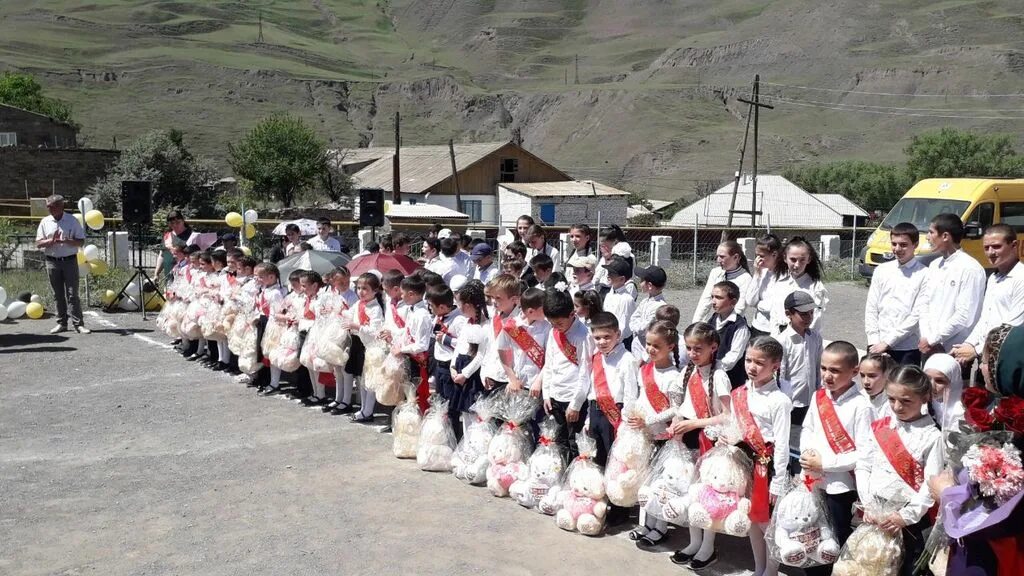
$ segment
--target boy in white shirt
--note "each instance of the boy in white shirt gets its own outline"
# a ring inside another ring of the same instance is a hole
[[[919,317],[926,299],[926,283],[929,269],[914,257],[919,240],[919,232],[915,224],[903,222],[894,226],[890,232],[890,244],[895,260],[879,265],[874,271],[866,302],[864,322],[869,352],[876,354],[888,354],[900,364],[920,364],[921,354],[917,347],[920,338]]]
[[[591,360],[592,372],[583,376],[591,386],[587,397],[589,404],[584,430],[598,443],[595,462],[604,467],[617,428],[622,419],[622,409],[636,400],[639,390],[637,381],[638,365],[634,357],[621,343],[618,320],[609,312],[600,312],[591,317],[591,333],[595,343],[596,351]]]
[[[627,283],[632,275],[632,270],[629,264],[624,258],[617,256],[612,256],[607,264],[603,266],[610,287],[604,297],[602,309],[614,315],[618,321],[621,340],[622,344],[627,350],[631,349],[633,337],[629,322],[636,308],[636,302],[631,294],[627,290]]]
[[[313,250],[322,251],[341,252],[341,245],[339,240],[331,236],[333,232],[333,226],[329,218],[320,218],[317,222],[317,235],[310,238],[307,242]]]
[[[505,387],[510,381],[500,357],[499,348],[500,337],[505,329],[506,323],[511,322],[514,327],[516,317],[520,315],[519,304],[522,285],[513,275],[503,274],[496,277],[487,284],[485,289],[493,304],[493,314],[485,331],[488,341],[487,351],[481,370],[481,376],[483,387],[488,394]]]
[[[920,318],[920,338],[917,349],[925,356],[936,353],[952,351],[953,347],[965,341],[979,318],[986,285],[985,271],[977,261],[960,249],[960,243],[964,236],[964,227],[960,218],[952,214],[940,214],[932,219],[928,233],[928,240],[933,250],[941,256],[932,261],[929,267],[927,298]]]
[[[650,267],[637,270],[636,276],[641,279],[640,290],[648,296],[638,304],[629,321],[629,326],[634,338],[631,347],[631,351],[636,359],[642,363],[648,359],[645,347],[645,338],[646,330],[654,319],[656,311],[666,303],[662,293],[667,282],[667,275],[661,267],[657,266]]]
[[[538,288],[530,288],[525,291],[520,298],[521,313],[513,318],[514,325],[505,327],[500,334],[497,343],[500,360],[508,381],[509,392],[517,392],[525,388],[529,389],[533,382],[540,373],[545,363],[545,351],[551,328],[544,315],[543,305],[545,296],[544,291]]]
[[[813,321],[816,305],[811,295],[802,291],[795,291],[786,297],[784,304],[790,323],[786,329],[775,338],[783,345],[784,352],[780,370],[780,387],[787,395],[793,404],[792,423],[797,431],[802,424],[812,397],[820,384],[820,365],[823,343],[821,335],[809,326]]]

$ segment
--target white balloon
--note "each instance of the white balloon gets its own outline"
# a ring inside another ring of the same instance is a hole
[[[133,297],[128,294],[124,294],[118,304],[118,307],[126,311],[134,311],[138,310],[139,306],[137,300],[137,296]],[[137,294],[137,286],[136,290],[135,294]]]
[[[0,305],[2,305],[6,303],[7,295],[5,288],[4,289],[1,285],[0,288]]]
[[[84,214],[94,209],[93,203],[91,199],[87,197],[82,197],[78,203],[79,211]]]
[[[250,209],[245,211],[244,216],[245,223],[250,224],[255,223],[258,219],[258,213],[255,209]]]
[[[1,304],[0,305],[0,321],[2,321],[6,320],[8,316],[8,312],[6,307]]]
[[[452,291],[456,291],[463,287],[468,281],[467,277],[463,275],[454,275],[450,280],[449,284]]]
[[[15,319],[19,318],[24,315],[25,311],[27,305],[23,302],[19,301],[15,301],[10,304],[7,308],[7,317],[11,319]]]
[[[30,298],[30,302],[43,303],[43,300],[41,296],[37,294],[33,294]]]
[[[79,272],[81,278],[90,274],[90,268],[88,262],[79,264]]]
[[[83,249],[84,255],[87,261],[90,261],[99,259],[99,250],[97,246],[93,245],[86,245]]]

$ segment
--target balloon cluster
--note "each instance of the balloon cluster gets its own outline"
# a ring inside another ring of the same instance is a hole
[[[225,218],[225,222],[229,227],[243,229],[244,234],[246,239],[252,239],[256,234],[256,228],[254,224],[258,219],[258,211],[251,209],[244,211],[244,215],[237,212],[229,212]]]
[[[97,246],[93,245],[86,245],[77,253],[77,260],[79,267],[80,275],[91,274],[95,276],[105,275],[109,270],[107,263],[100,258],[99,250]]]
[[[44,314],[45,310],[43,304],[42,297],[37,294],[32,294],[29,292],[24,292],[11,302],[7,303],[8,295],[4,287],[0,286],[0,321],[8,319],[16,319],[26,316],[31,319],[40,319]]]
[[[74,215],[83,227],[87,226],[91,229],[97,231],[102,229],[105,225],[105,217],[101,211],[94,209],[91,199],[84,197],[78,203],[79,213]]]

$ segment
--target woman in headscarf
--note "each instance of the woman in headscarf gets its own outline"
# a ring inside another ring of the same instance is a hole
[[[932,398],[931,405],[932,413],[944,435],[957,428],[957,423],[964,417],[964,410],[961,398],[963,390],[963,383],[960,364],[951,356],[945,353],[932,355],[925,364],[923,370],[929,377],[932,383]]]

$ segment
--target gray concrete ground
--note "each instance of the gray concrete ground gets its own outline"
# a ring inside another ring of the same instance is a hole
[[[667,552],[686,543],[685,529],[676,531],[660,553],[639,552],[621,531],[596,539],[560,531],[550,519],[442,474],[425,473],[390,454],[390,436],[275,398],[260,398],[228,377],[184,361],[165,345],[167,338],[135,313],[88,316],[93,335],[47,335],[51,321],[0,322],[0,488],[0,574],[23,575],[65,574],[198,574],[207,575],[262,574],[581,574],[629,572],[648,575],[689,573],[668,563]],[[836,284],[826,337],[858,339],[864,289]],[[752,567],[746,539],[719,538],[721,562],[705,574],[744,573]],[[672,300],[686,310],[683,295],[672,295]]]

